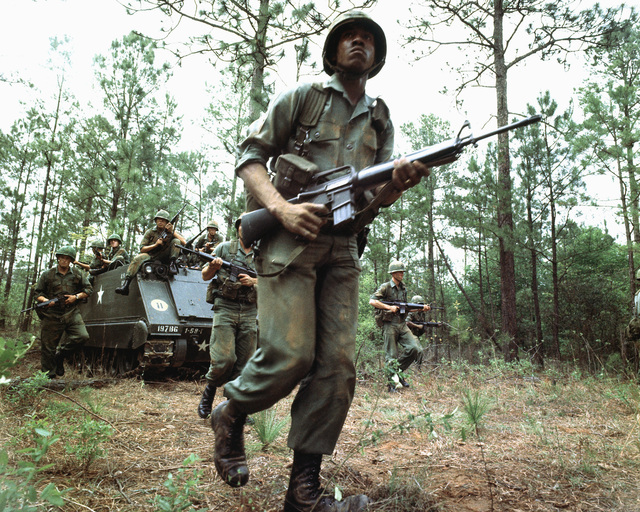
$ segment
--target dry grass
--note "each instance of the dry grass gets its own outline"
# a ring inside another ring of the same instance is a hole
[[[523,379],[521,372],[509,370],[432,367],[409,372],[412,387],[391,396],[376,382],[359,382],[348,420],[333,458],[325,457],[322,474],[329,489],[335,482],[344,494],[364,492],[375,499],[374,511],[599,511],[640,511],[640,403],[619,398],[621,383],[610,379],[578,379],[558,373],[553,381],[542,375]],[[217,478],[212,458],[213,436],[207,423],[197,417],[195,410],[203,385],[192,381],[143,382],[129,379],[101,389],[68,390],[63,393],[77,402],[94,404],[98,415],[118,429],[106,445],[109,454],[93,463],[86,473],[63,451],[61,442],[53,446],[47,458],[55,465],[44,474],[45,482],[53,481],[61,488],[67,488],[65,511],[152,511],[155,496],[169,494],[163,484],[169,473],[177,474],[185,458],[195,453],[202,461],[187,470],[202,469],[193,510],[280,512],[291,460],[284,433],[264,452],[253,430],[248,426],[246,436],[251,476],[249,484],[241,490],[230,489]],[[14,452],[28,441],[17,434],[29,415],[40,415],[49,401],[69,401],[58,395],[46,392],[45,400],[32,411],[17,411],[3,399],[0,403],[0,443],[12,442],[13,461],[20,457]],[[476,435],[462,411],[462,395],[471,388],[491,404]],[[278,413],[286,416],[291,398],[278,404]],[[59,433],[64,437],[64,421],[60,422]]]

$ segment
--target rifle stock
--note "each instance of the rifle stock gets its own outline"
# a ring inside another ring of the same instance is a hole
[[[357,213],[356,206],[358,197],[366,191],[390,181],[394,167],[393,160],[371,166],[357,172],[349,166],[322,172],[315,176],[309,186],[289,201],[294,204],[306,202],[326,205],[332,213],[334,227],[355,218]],[[475,146],[481,140],[538,122],[543,118],[539,115],[534,115],[475,137],[471,133],[463,136],[462,132],[466,129],[470,129],[470,123],[466,120],[455,138],[419,150],[406,156],[410,162],[419,161],[430,167],[434,167],[450,163],[458,159],[465,147],[471,145]],[[245,246],[249,246],[278,227],[280,223],[273,215],[263,208],[242,215],[242,239]],[[343,172],[341,176],[325,182],[321,180],[338,172]]]
[[[23,313],[36,309],[40,309],[46,307],[50,304],[57,304],[66,299],[67,298],[63,295],[52,299],[50,299],[46,301],[40,302],[29,308],[24,309],[20,312]]]

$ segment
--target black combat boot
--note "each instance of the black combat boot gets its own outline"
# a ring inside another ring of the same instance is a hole
[[[178,266],[175,258],[173,258],[170,260],[169,269],[169,275],[177,275],[178,273]]]
[[[64,376],[65,372],[64,365],[65,353],[62,351],[58,351],[55,355],[55,365],[56,367],[55,371],[55,375],[60,377]]]
[[[324,490],[320,487],[319,475],[322,459],[322,454],[303,454],[295,451],[288,489],[285,498],[284,512],[361,512],[366,510],[370,502],[369,498],[364,495],[349,496],[341,502],[329,495],[323,495]]]
[[[410,387],[410,384],[402,377],[399,378],[400,383],[403,387],[408,388]]]
[[[202,397],[197,410],[199,417],[204,419],[208,417],[211,413],[213,400],[215,396],[216,391],[216,387],[208,382],[203,392]]]
[[[133,278],[134,277],[126,276],[124,282],[121,287],[115,289],[116,294],[127,295],[129,294],[129,287]]]
[[[248,482],[249,474],[244,447],[243,430],[246,419],[246,414],[237,411],[233,401],[228,400],[218,405],[211,414],[211,424],[215,435],[214,460],[217,472],[224,482],[233,487],[243,486]]]

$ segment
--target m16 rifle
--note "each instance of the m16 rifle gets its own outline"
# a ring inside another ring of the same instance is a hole
[[[222,260],[222,267],[229,272],[229,279],[233,282],[237,281],[239,275],[244,274],[252,278],[257,278],[257,273],[253,270],[234,263]],[[198,255],[202,259],[210,262],[214,261],[217,257],[207,253],[193,250],[181,245],[176,246],[185,252]]]
[[[399,307],[398,313],[402,315],[406,313],[408,310],[415,311],[420,311],[424,309],[425,304],[421,303],[412,303],[396,301],[388,301],[380,300],[381,303],[386,305],[395,306]],[[442,308],[430,308],[433,309],[444,309]]]
[[[186,202],[183,206],[175,216],[171,219],[169,223],[172,227],[172,231],[170,233],[166,226],[160,234],[159,237],[160,239],[165,240],[169,235],[175,231],[175,224],[181,213],[183,212],[187,205],[187,203]]]
[[[187,241],[184,247],[188,248],[192,248],[195,241],[207,228],[208,227],[204,227],[200,232],[190,239],[188,240]]]
[[[394,168],[393,160],[374,165],[359,171],[350,166],[345,166],[321,172],[314,175],[310,183],[288,202],[296,204],[307,202],[324,205],[329,209],[334,228],[356,218],[358,200],[366,192],[390,181]],[[470,123],[466,120],[455,138],[417,151],[405,156],[410,162],[419,161],[430,167],[435,167],[451,163],[458,159],[466,146],[472,145],[476,147],[478,141],[538,122],[543,118],[539,115],[535,115],[520,121],[506,125],[476,137],[471,134],[462,135],[463,130],[470,129]],[[249,246],[281,225],[277,218],[263,208],[242,215],[242,238],[245,246]]]
[[[33,306],[22,310],[21,313],[24,313],[35,309],[36,310],[42,309],[47,307],[51,304],[56,305],[64,304],[66,297],[64,294],[55,298],[45,301],[37,303]]]

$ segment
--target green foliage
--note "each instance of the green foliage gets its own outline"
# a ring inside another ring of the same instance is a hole
[[[490,403],[488,399],[481,395],[479,391],[474,392],[469,389],[465,389],[463,393],[462,402],[462,408],[466,416],[466,419],[469,425],[473,427],[477,436],[479,437],[479,430],[486,414],[490,409]]]
[[[17,409],[22,411],[33,410],[37,407],[41,400],[44,389],[44,385],[50,380],[45,372],[38,371],[31,378],[25,379],[15,384],[8,388],[5,395],[9,403]]]
[[[33,345],[35,337],[29,336],[27,339],[25,336],[19,337],[13,337],[7,338],[0,336],[0,383],[9,376],[9,372]]]
[[[285,427],[288,425],[289,419],[288,417],[278,418],[278,416],[275,408],[269,408],[271,409],[264,410],[252,415],[254,421],[253,428],[262,444],[262,449],[264,450],[275,441]]]
[[[113,428],[109,425],[86,416],[82,416],[80,421],[65,433],[65,449],[67,453],[73,455],[81,465],[85,473],[93,461],[105,455],[106,451],[103,445],[113,435]]]
[[[33,431],[36,446],[17,452],[22,455],[26,455],[27,459],[18,461],[16,466],[10,465],[8,453],[4,450],[0,450],[0,510],[8,512],[18,511],[27,512],[35,512],[42,509],[42,502],[54,507],[60,507],[64,505],[63,495],[67,490],[60,491],[53,483],[47,484],[42,490],[38,491],[44,479],[38,478],[39,473],[49,468],[51,465],[41,465],[50,446],[58,441],[59,437],[46,430],[38,428]]]
[[[163,485],[169,491],[169,496],[156,496],[153,503],[155,512],[179,512],[187,510],[199,510],[192,506],[194,501],[199,500],[200,493],[197,490],[203,474],[203,470],[195,469],[189,472],[189,467],[200,462],[200,458],[192,454],[183,461],[182,466],[174,477],[173,473],[169,473]]]

